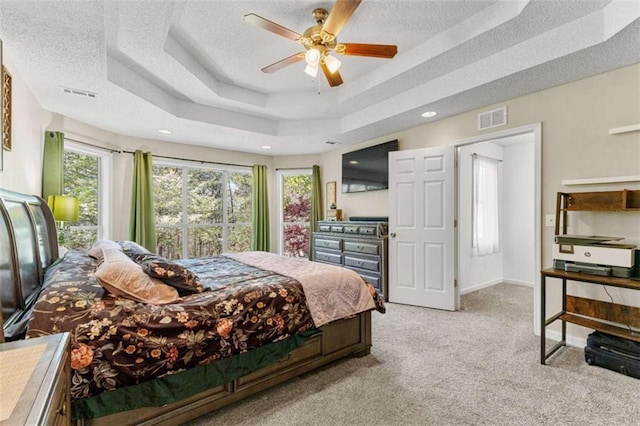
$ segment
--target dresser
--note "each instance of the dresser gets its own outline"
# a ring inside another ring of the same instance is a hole
[[[388,300],[388,222],[372,221],[318,221],[318,231],[313,233],[312,244],[312,257],[314,261],[343,266],[356,272],[364,279],[375,287],[385,300]]]
[[[62,333],[49,336],[5,343],[0,344],[0,387],[3,391],[1,396],[2,400],[0,411],[0,425],[70,425],[71,414],[70,397],[70,376],[69,333]]]

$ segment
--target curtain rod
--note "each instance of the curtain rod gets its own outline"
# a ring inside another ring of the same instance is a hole
[[[195,162],[203,164],[211,164],[231,166],[250,168],[253,166],[251,165],[240,164],[232,163],[228,163],[211,161],[203,160],[197,160],[185,158],[175,157],[169,156],[157,155],[152,153],[152,157],[159,158],[177,160],[184,161]],[[124,150],[119,150],[118,153],[123,153],[134,154],[135,152]]]
[[[165,156],[152,154],[153,157],[160,158],[195,162],[203,164],[212,164],[232,166],[241,167],[253,167],[250,165],[239,164],[229,163],[217,162],[202,160],[197,160],[175,157]],[[107,148],[81,141],[71,138],[65,136],[65,140],[68,140],[77,143],[89,146],[107,151],[111,153],[122,153],[133,154],[136,152],[125,150],[120,150],[111,148]]]
[[[497,159],[490,157],[475,153],[472,153],[471,156],[476,157],[481,157],[490,160],[498,162],[502,162],[504,160],[498,159]]]
[[[83,141],[81,141],[65,136],[64,139],[67,140],[84,145],[90,146],[99,149],[113,153],[117,152],[119,151],[112,148],[108,148],[96,145]]]

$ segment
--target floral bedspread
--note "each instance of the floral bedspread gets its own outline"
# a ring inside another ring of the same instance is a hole
[[[36,337],[65,331],[71,333],[72,399],[80,399],[119,387],[130,385],[204,364],[272,342],[314,327],[301,285],[294,279],[249,266],[225,257],[191,259],[180,262],[200,277],[204,285],[214,290],[186,296],[179,303],[164,305],[149,305],[114,296],[104,290],[94,277],[96,261],[80,251],[70,251],[61,262],[49,268],[45,276],[45,286],[36,304],[26,337]]]

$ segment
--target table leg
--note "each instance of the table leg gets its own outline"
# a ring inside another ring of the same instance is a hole
[[[541,274],[540,293],[541,291],[540,298],[540,351],[541,357],[540,362],[544,365],[546,361],[546,278],[544,274]]]

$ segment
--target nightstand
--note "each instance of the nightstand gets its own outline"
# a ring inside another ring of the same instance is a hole
[[[68,332],[49,336],[5,343],[0,344],[0,393],[2,400],[0,407],[0,425],[70,425],[71,412],[70,397],[70,338]]]

